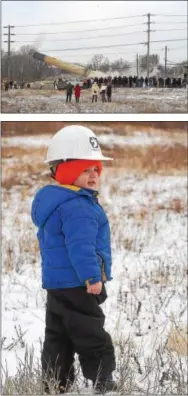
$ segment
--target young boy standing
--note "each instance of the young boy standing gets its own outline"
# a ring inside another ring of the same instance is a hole
[[[95,134],[88,128],[73,125],[62,129],[54,135],[49,145],[46,162],[50,165],[52,176],[56,181],[58,185],[47,185],[38,191],[32,203],[32,220],[38,228],[38,237],[42,263],[42,287],[47,290],[46,320],[45,337],[42,354],[42,365],[43,373],[50,381],[50,375],[55,377],[59,382],[59,392],[64,393],[74,381],[74,353],[78,354],[83,374],[85,378],[92,380],[96,394],[118,389],[111,375],[115,367],[115,360],[114,349],[110,335],[104,329],[105,316],[100,305],[107,298],[104,283],[111,280],[111,259],[110,230],[107,216],[98,201],[99,178],[102,171],[102,161],[113,159],[103,156]],[[44,389],[49,392],[48,380]]]

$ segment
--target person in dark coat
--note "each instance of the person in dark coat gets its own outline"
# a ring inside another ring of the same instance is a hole
[[[132,76],[129,76],[129,87],[132,88],[133,79]]]
[[[7,80],[4,85],[5,89],[5,91],[8,91],[9,89],[9,82]]]
[[[72,86],[71,82],[68,82],[67,86],[66,87],[66,102],[71,102],[72,95],[73,89],[73,84]]]
[[[115,369],[115,357],[113,344],[109,333],[104,330],[105,316],[100,306],[107,298],[105,283],[111,280],[111,268],[112,264],[110,238],[110,229],[107,215],[98,201],[99,178],[102,171],[102,161],[112,159],[103,156],[96,136],[89,128],[73,125],[61,129],[52,139],[48,149],[46,162],[50,165],[51,172],[56,185],[46,185],[37,192],[33,200],[31,213],[32,219],[38,230],[37,234],[42,261],[42,287],[47,290],[46,321],[45,338],[42,353],[42,368],[45,391],[50,394],[49,382],[54,378],[59,381],[58,390],[62,393],[68,390],[74,381],[74,353],[78,354],[84,377],[91,380],[96,393],[104,393],[111,390],[117,390],[117,386],[112,377],[112,373]]]
[[[111,102],[112,92],[112,85],[111,81],[108,81],[107,86],[106,92],[107,96],[107,101],[110,102]]]
[[[92,84],[91,83],[91,79],[89,77],[87,80],[87,88],[91,88]]]
[[[165,80],[165,85],[167,88],[171,88],[171,78],[169,77],[168,76]]]
[[[143,87],[144,81],[143,75],[142,77],[141,75],[140,80],[141,87]]]

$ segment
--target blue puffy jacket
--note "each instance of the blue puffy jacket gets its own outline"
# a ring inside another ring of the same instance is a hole
[[[89,189],[84,189],[74,186],[63,186],[47,185],[37,192],[32,204],[32,219],[34,223],[38,228],[37,236],[39,241],[40,250],[42,261],[42,287],[45,289],[57,289],[84,286],[88,280],[92,284],[102,280],[111,280],[111,262],[110,231],[107,217],[103,209],[99,204],[96,195],[96,191]]]

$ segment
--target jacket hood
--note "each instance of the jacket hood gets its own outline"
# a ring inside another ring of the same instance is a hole
[[[46,221],[53,211],[61,204],[69,200],[74,199],[79,195],[86,195],[92,197],[96,200],[97,192],[89,189],[75,188],[71,188],[71,186],[63,186],[47,185],[39,190],[36,194],[34,199],[32,203],[31,214],[32,220],[34,224],[38,227],[43,227]]]

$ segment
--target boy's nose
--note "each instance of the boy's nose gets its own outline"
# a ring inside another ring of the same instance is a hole
[[[97,176],[97,174],[96,170],[92,169],[94,170],[90,170],[90,177],[94,178],[95,180]]]

